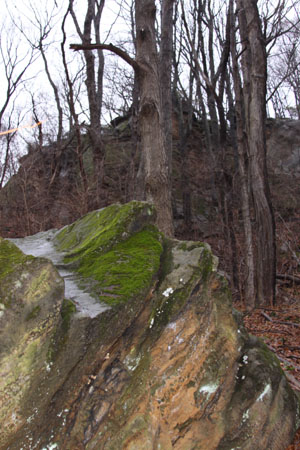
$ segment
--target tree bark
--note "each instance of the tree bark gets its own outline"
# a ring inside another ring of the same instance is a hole
[[[272,305],[275,300],[276,260],[275,225],[268,182],[266,159],[266,139],[265,135],[266,125],[266,93],[267,63],[265,42],[263,38],[261,25],[256,0],[237,0],[239,26],[242,43],[242,69],[244,80],[243,93],[245,105],[245,119],[249,159],[250,181],[255,213],[256,259],[256,305]]]
[[[162,105],[159,74],[158,54],[156,46],[155,27],[156,9],[154,0],[136,0],[136,61],[139,66],[140,108],[139,116],[141,135],[142,150],[144,154],[144,168],[145,190],[146,200],[151,201],[156,206],[157,214],[157,222],[160,230],[168,236],[173,236],[173,226],[172,215],[170,182],[168,168],[168,157],[166,147],[166,141],[163,124],[162,113]]]
[[[136,40],[136,59],[132,58],[123,50],[111,44],[88,44],[80,45],[72,44],[71,48],[75,50],[84,50],[103,49],[112,51],[133,67],[137,74],[140,95],[139,110],[139,127],[141,135],[141,146],[142,152],[145,189],[145,199],[154,204],[157,212],[157,227],[168,236],[172,236],[174,232],[172,212],[170,179],[168,168],[168,159],[164,126],[162,116],[162,93],[160,87],[159,64],[156,42],[155,25],[156,13],[155,0],[136,0],[135,5]]]
[[[83,148],[81,136],[80,126],[78,118],[78,114],[76,113],[75,104],[73,85],[70,75],[64,47],[66,40],[65,24],[69,11],[69,7],[63,19],[61,27],[63,38],[61,44],[61,49],[63,64],[65,72],[66,80],[68,88],[68,101],[71,117],[71,121],[74,122],[76,139],[77,140],[76,153],[78,160],[79,167],[82,183],[84,195],[86,211],[87,211],[89,207],[88,188],[88,182],[86,172],[84,167],[83,158]]]
[[[43,37],[41,36],[39,44],[39,48],[44,64],[46,74],[49,82],[52,88],[54,94],[58,115],[58,128],[57,135],[56,139],[58,148],[58,153],[61,152],[59,148],[61,144],[63,131],[63,112],[60,100],[59,93],[57,86],[53,80],[53,79],[50,73],[49,66],[45,53],[45,51],[43,45]]]
[[[233,13],[233,0],[230,3],[232,24],[231,29],[231,46],[232,68],[232,72],[235,96],[236,130],[238,157],[238,164],[240,180],[240,192],[241,198],[243,223],[245,242],[245,260],[247,271],[246,275],[244,296],[246,305],[248,309],[254,308],[256,299],[256,282],[255,271],[254,248],[251,218],[251,203],[249,190],[248,188],[249,184],[247,166],[247,141],[244,132],[245,125],[244,106],[244,101],[242,91],[242,84],[239,71],[236,48],[234,27],[235,23]]]
[[[172,102],[171,79],[173,52],[173,13],[175,0],[162,0],[161,23],[160,59],[160,83],[162,103],[162,117],[165,134],[165,142],[168,159],[168,166],[169,176],[171,180],[172,166]]]
[[[105,0],[98,2],[94,0],[88,0],[87,10],[85,17],[83,31],[81,31],[78,21],[73,9],[73,4],[74,0],[69,0],[69,6],[71,15],[78,34],[81,39],[86,63],[86,83],[90,117],[89,133],[93,149],[94,177],[94,182],[96,194],[95,199],[95,207],[99,205],[101,200],[101,191],[104,172],[104,152],[103,143],[101,137],[101,113],[103,90],[103,80],[104,64],[103,51],[101,47],[96,48],[98,57],[97,66],[95,56],[93,52],[94,47],[90,45],[92,33],[92,27],[94,27],[96,38],[96,43],[100,45],[100,37],[99,32],[100,22]]]

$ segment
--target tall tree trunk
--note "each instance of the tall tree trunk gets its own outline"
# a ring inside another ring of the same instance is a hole
[[[136,166],[138,158],[141,154],[139,150],[139,134],[138,118],[139,104],[139,94],[138,77],[135,71],[134,78],[134,83],[132,95],[131,123],[131,158],[129,170],[127,180],[127,201],[132,200],[134,197],[142,199],[144,191],[144,186],[142,174],[138,176],[136,172]],[[141,191],[137,192],[137,187],[139,187]]]
[[[101,135],[101,112],[103,89],[103,83],[104,61],[103,52],[101,48],[97,48],[97,65],[95,56],[91,48],[85,48],[84,53],[86,64],[86,82],[90,119],[89,133],[93,149],[94,177],[94,182],[96,194],[95,199],[95,207],[99,205],[101,197],[101,189],[104,172],[104,150]],[[74,0],[69,0],[69,7],[77,32],[80,37],[84,47],[88,46],[91,42],[92,30],[93,25],[97,44],[100,44],[100,33],[99,33],[101,17],[105,2],[105,0],[95,1],[97,0],[88,0],[87,5],[87,9],[84,22],[83,31],[80,28],[77,18],[73,9]]]
[[[76,114],[74,93],[73,84],[70,75],[67,62],[65,50],[66,35],[65,28],[65,23],[69,13],[69,8],[64,16],[61,27],[63,38],[61,44],[61,49],[62,57],[66,80],[68,88],[68,95],[67,95],[70,114],[71,123],[74,123],[76,140],[77,142],[76,149],[76,153],[78,160],[79,167],[83,190],[84,196],[84,212],[88,212],[87,211],[89,207],[88,188],[88,182],[83,160],[83,146],[82,141],[79,120],[77,112]]]
[[[96,187],[97,199],[97,203],[100,204],[104,173],[104,147],[101,132],[101,118],[103,98],[103,87],[104,65],[105,64],[103,50],[101,49],[97,49],[97,63],[95,69],[95,76],[96,82],[95,93],[96,111],[95,118],[91,119],[91,125],[93,130],[96,130],[95,136],[94,153],[94,170],[95,174],[94,176]],[[95,1],[96,12],[93,19],[96,43],[100,44],[100,24],[105,1],[105,0]]]
[[[171,78],[173,54],[173,12],[175,0],[162,0],[161,11],[161,30],[160,53],[160,82],[162,105],[162,117],[164,129],[166,150],[168,158],[168,169],[170,178],[171,180],[172,166],[172,101]]]
[[[275,225],[268,182],[266,159],[266,139],[265,135],[266,125],[266,89],[267,67],[266,50],[256,0],[237,0],[239,26],[243,49],[242,60],[242,68],[244,80],[243,95],[244,93],[246,130],[249,155],[250,181],[255,213],[256,255],[256,267],[257,293],[256,304],[261,305],[269,305],[275,302],[276,260]]]
[[[234,30],[233,0],[230,3],[232,23],[231,32],[231,45],[232,69],[235,97],[236,126],[236,130],[238,157],[238,164],[240,179],[240,187],[242,207],[243,226],[244,230],[245,244],[245,261],[247,270],[244,295],[247,308],[250,309],[255,306],[256,292],[255,262],[254,259],[254,248],[250,209],[251,201],[248,186],[249,186],[247,166],[247,142],[244,133],[245,118],[244,113],[244,100],[242,94],[242,86],[237,59],[237,55]]]
[[[159,74],[158,54],[156,46],[155,27],[156,9],[154,0],[136,0],[136,61],[139,66],[140,110],[139,118],[140,123],[142,150],[144,154],[144,166],[145,192],[146,200],[153,202],[156,207],[157,213],[157,222],[160,230],[169,236],[173,235],[173,226],[172,215],[170,182],[168,170],[168,157],[166,147],[166,142],[161,114],[162,108]]]
[[[231,223],[230,229],[231,257],[232,276],[231,278],[233,290],[238,293],[241,299],[242,289],[239,267],[239,263],[240,257],[238,249],[235,230],[236,224],[236,218],[234,212],[235,205],[234,198],[238,196],[237,187],[235,181],[235,175],[232,178],[232,184],[230,192],[231,202],[231,208],[228,208],[228,216]],[[228,69],[226,76],[226,94],[228,105],[228,110],[227,114],[229,125],[229,139],[232,146],[234,157],[234,168],[231,164],[231,170],[234,174],[238,174],[238,156],[237,145],[236,122],[236,117],[234,99],[233,97],[234,93],[234,89],[232,90],[231,80],[229,71]],[[235,45],[234,38],[233,40],[233,45]]]
[[[136,58],[134,59],[122,49],[111,44],[86,44],[82,45],[70,44],[74,50],[90,50],[99,49],[112,51],[133,67],[137,75],[140,95],[139,112],[139,127],[141,135],[141,144],[145,190],[145,199],[153,203],[156,207],[158,228],[168,236],[173,236],[173,228],[170,181],[168,166],[165,131],[162,116],[162,93],[160,87],[159,64],[156,43],[155,25],[156,13],[155,0],[135,0],[136,44]]]

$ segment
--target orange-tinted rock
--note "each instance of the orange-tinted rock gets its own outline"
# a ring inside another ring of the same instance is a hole
[[[297,427],[299,408],[295,394],[289,386],[276,358],[261,341],[246,334],[237,312],[233,311],[226,281],[217,271],[217,263],[207,244],[164,240],[160,266],[156,272],[147,294],[142,298],[137,295],[127,303],[122,302],[94,319],[72,318],[67,338],[53,362],[48,381],[52,394],[38,415],[8,443],[10,449],[28,448],[47,449],[147,450],[153,449],[170,450],[259,449],[282,450],[289,444]]]

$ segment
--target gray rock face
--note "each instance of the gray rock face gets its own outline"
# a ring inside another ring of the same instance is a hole
[[[270,128],[269,137],[267,141],[267,146],[268,150],[267,154],[269,166],[275,174],[286,174],[295,177],[300,177],[300,121],[285,119],[270,121]]]
[[[90,286],[91,293],[109,305],[109,309],[94,317],[75,313],[74,302],[63,299],[62,281],[52,264],[46,260],[23,255],[12,243],[0,240],[0,262],[5,257],[8,262],[5,270],[0,271],[0,318],[2,322],[0,372],[1,429],[5,429],[0,446],[4,449],[154,449],[229,449],[283,450],[292,439],[299,420],[299,405],[297,397],[289,386],[276,358],[261,341],[247,334],[237,313],[232,310],[230,296],[226,282],[217,270],[217,261],[207,244],[165,239],[154,226],[155,210],[147,203],[132,202],[126,205],[113,205],[103,210],[91,213],[55,235],[53,244],[64,253],[63,263],[77,272],[84,287]]]

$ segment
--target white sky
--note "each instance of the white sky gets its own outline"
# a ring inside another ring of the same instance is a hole
[[[4,49],[6,39],[12,41],[13,53],[17,52],[19,58],[25,58],[28,51],[28,44],[11,22],[10,14],[18,24],[22,22],[26,33],[33,42],[39,33],[38,25],[31,7],[35,8],[42,22],[46,20],[48,14],[53,16],[51,23],[52,30],[49,35],[48,43],[51,43],[47,51],[50,70],[54,80],[59,84],[59,75],[62,70],[60,47],[61,37],[61,22],[67,8],[68,0],[0,0],[1,11],[6,11],[0,18],[0,26],[2,30],[1,45]],[[120,7],[115,0],[107,0],[103,12],[101,23],[101,32],[102,42],[116,42],[125,36],[126,25],[119,15]],[[26,78],[30,79],[26,84],[28,90],[35,93],[41,101],[54,96],[44,71],[44,65],[41,56],[37,55],[37,59],[26,72]],[[67,58],[70,63],[70,69],[75,68],[75,64],[70,62],[78,57],[69,47],[70,43],[81,43],[76,31],[70,15],[66,23],[67,39],[65,47]],[[27,111],[21,125],[30,123],[32,119],[30,97],[23,86],[19,91],[16,100],[16,105],[22,109],[22,114]],[[85,15],[87,2],[83,0],[75,0],[74,6],[80,25],[82,28]],[[0,108],[3,103],[6,86],[4,67],[0,64]],[[22,135],[32,135],[32,130],[23,130]],[[52,103],[51,108],[55,111],[54,100],[51,99]],[[6,9],[9,3],[9,10]]]
[[[50,47],[47,51],[51,73],[55,81],[59,83],[59,75],[62,69],[60,51],[61,33],[60,29],[62,17],[66,10],[69,0],[0,0],[0,6],[2,13],[0,17],[1,41],[1,48],[5,49],[6,39],[13,37],[13,48],[17,51],[19,56],[25,56],[28,48],[26,43],[11,23],[10,14],[18,23],[22,20],[27,34],[32,37],[38,33],[31,6],[35,7],[44,22],[47,13],[52,10],[54,14],[52,21],[53,29],[49,36]],[[117,18],[120,9],[119,4],[127,5],[125,0],[106,0],[101,23],[102,41],[117,43],[125,38],[128,32],[128,27],[121,17]],[[47,112],[51,111],[56,114],[52,90],[45,75],[43,63],[40,56],[25,74],[31,79],[26,83],[27,89],[35,94],[37,102],[41,104]],[[16,97],[16,105],[24,115],[21,125],[32,122],[31,102],[29,94],[22,85]],[[79,43],[80,40],[75,31],[71,17],[69,17],[67,24],[68,39],[65,47],[71,70],[76,65],[70,62],[80,56],[69,49],[69,43]],[[83,26],[87,0],[74,0],[74,6],[78,14],[79,21]],[[3,97],[6,87],[3,66],[0,61],[0,109],[3,102]],[[20,134],[29,139],[35,131],[29,130],[23,130]],[[48,127],[52,126],[48,121]],[[109,64],[108,58],[105,63]],[[106,35],[110,31],[109,37]],[[39,118],[43,120],[44,116]]]

